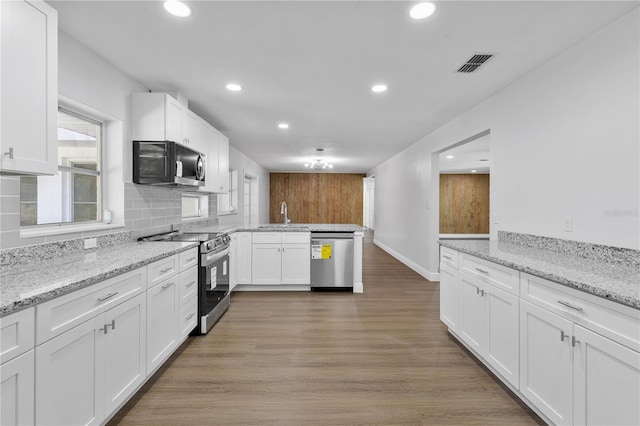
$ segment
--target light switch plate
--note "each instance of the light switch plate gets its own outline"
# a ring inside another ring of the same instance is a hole
[[[562,223],[563,231],[567,232],[571,232],[572,230],[572,217],[568,215],[566,216],[564,216],[563,219]]]

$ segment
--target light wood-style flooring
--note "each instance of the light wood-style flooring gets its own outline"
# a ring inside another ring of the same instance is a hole
[[[108,425],[455,425],[531,425],[543,423],[500,384],[453,339],[439,320],[439,283],[429,282],[368,241],[364,248],[364,294],[330,292],[238,292],[232,294],[231,307],[209,334],[202,337],[191,337],[115,417]]]

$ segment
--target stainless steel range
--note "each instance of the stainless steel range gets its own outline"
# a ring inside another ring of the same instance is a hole
[[[192,334],[206,334],[226,311],[230,305],[229,278],[229,269],[230,237],[227,233],[184,233],[177,231],[154,235],[140,238],[139,241],[163,241],[200,242],[199,249],[199,280],[198,303],[199,317],[198,326]]]

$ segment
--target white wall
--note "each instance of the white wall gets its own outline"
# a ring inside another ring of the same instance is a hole
[[[269,219],[268,214],[269,202],[270,180],[268,171],[246,155],[230,145],[229,154],[229,165],[230,169],[238,171],[238,200],[237,213],[230,215],[219,216],[219,224],[224,225],[242,225],[244,214],[244,179],[245,175],[257,177],[259,190],[258,198],[258,213],[259,223],[268,223]]]
[[[638,215],[640,187],[640,107],[639,103],[640,83],[639,9],[635,10],[592,35],[480,104],[443,126],[369,172],[376,177],[376,242],[398,256],[415,263],[414,268],[426,276],[436,277],[438,257],[437,234],[438,225],[437,166],[433,153],[488,129],[491,133],[491,210],[500,223],[491,223],[492,239],[502,230],[636,249],[640,248],[640,221]],[[565,214],[573,217],[573,232],[562,231],[562,218]]]

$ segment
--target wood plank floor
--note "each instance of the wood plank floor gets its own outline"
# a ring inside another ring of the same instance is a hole
[[[501,385],[450,336],[438,317],[438,283],[429,282],[368,241],[364,248],[364,294],[325,292],[240,292],[232,294],[231,307],[209,334],[203,337],[191,337],[115,417],[108,425],[479,425],[530,425],[543,423]]]

